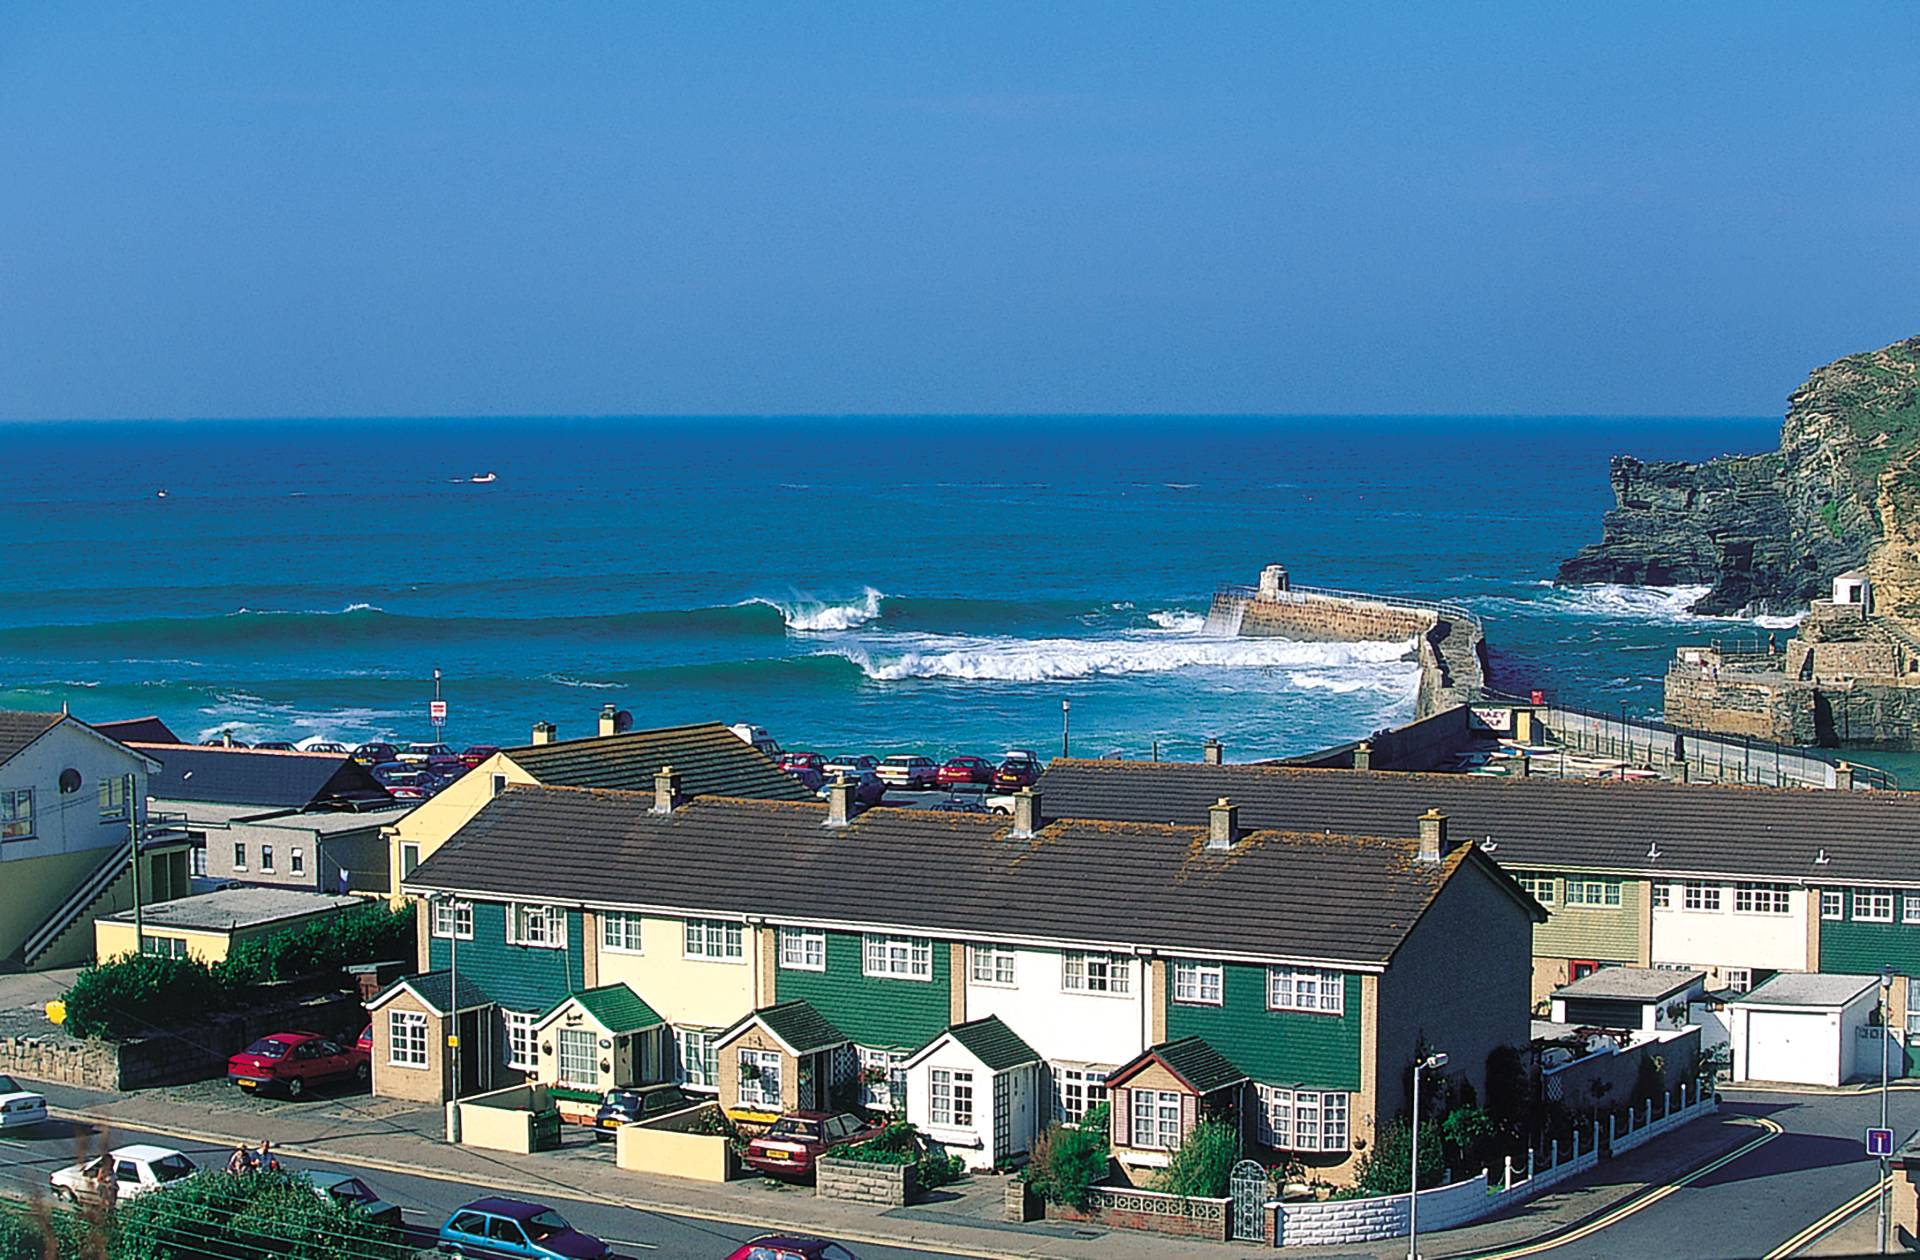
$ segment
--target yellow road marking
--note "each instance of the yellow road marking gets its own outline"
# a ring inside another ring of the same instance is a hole
[[[1881,1184],[1877,1180],[1874,1185],[1798,1232],[1778,1247],[1766,1254],[1765,1260],[1780,1260],[1793,1255],[1871,1203],[1881,1190]]]
[[[1547,1240],[1510,1249],[1480,1253],[1473,1260],[1512,1260],[1545,1252],[1585,1238],[1651,1206],[1667,1196],[1739,1159],[1778,1137],[1784,1131],[1781,1125],[1769,1119],[1754,1117],[1740,1117],[1734,1122],[1759,1126],[1765,1131],[1734,1150],[1670,1183],[1647,1192],[1604,1213],[1586,1224]]]

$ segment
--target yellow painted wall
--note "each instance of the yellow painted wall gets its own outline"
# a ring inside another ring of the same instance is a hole
[[[629,1124],[616,1130],[616,1165],[623,1170],[722,1183],[738,1175],[738,1163],[724,1137]]]
[[[596,956],[597,980],[600,985],[625,982],[669,1024],[723,1029],[755,1009],[755,959],[760,955],[754,939],[758,930],[748,925],[743,932],[744,959],[736,963],[684,958],[684,930],[680,919],[646,917],[643,922],[641,955],[599,949],[597,935],[588,947]]]
[[[224,961],[231,944],[227,933],[190,931],[174,928],[148,926],[144,931],[148,938],[185,940],[190,955],[209,963]],[[137,947],[133,924],[101,919],[94,924],[96,957],[103,960],[134,953]]]
[[[494,774],[504,774],[509,784],[534,784],[538,781],[501,752],[487,759],[443,791],[416,807],[395,825],[389,838],[389,900],[400,902],[402,844],[418,844],[422,863],[493,798],[492,782]]]

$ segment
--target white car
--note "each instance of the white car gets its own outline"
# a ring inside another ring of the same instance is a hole
[[[99,1175],[103,1165],[111,1166],[119,1200],[137,1197],[194,1174],[198,1167],[180,1151],[148,1144],[136,1144],[120,1148],[53,1172],[48,1179],[55,1196],[69,1203],[97,1200],[99,1193]]]
[[[0,1130],[28,1127],[45,1122],[48,1117],[46,1099],[39,1094],[23,1089],[15,1079],[0,1073]]]

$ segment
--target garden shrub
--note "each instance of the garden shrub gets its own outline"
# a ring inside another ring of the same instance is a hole
[[[915,1166],[918,1188],[929,1189],[958,1180],[965,1173],[965,1163],[960,1157],[947,1154],[923,1136],[908,1122],[896,1120],[888,1123],[873,1137],[832,1151],[830,1156],[866,1163]]]
[[[129,955],[84,967],[65,995],[67,1029],[75,1036],[125,1038],[146,1033],[163,1024],[175,1026],[196,1023],[221,1006],[226,990],[207,963],[195,958],[169,958],[150,955]]]
[[[1085,1209],[1092,1188],[1104,1180],[1109,1170],[1109,1146],[1107,1132],[1110,1116],[1108,1105],[1104,1103],[1090,1110],[1080,1125],[1054,1125],[1037,1138],[1024,1177],[1028,1187],[1044,1201]]]
[[[364,1213],[317,1194],[305,1178],[284,1172],[235,1175],[209,1171],[119,1205],[114,1217],[113,1260],[148,1260],[153,1257],[188,1256],[235,1260],[407,1260],[415,1254],[392,1229],[369,1222]]]
[[[1195,1125],[1171,1157],[1168,1165],[1155,1179],[1154,1189],[1167,1193],[1185,1196],[1217,1198],[1227,1194],[1232,1171],[1241,1154],[1239,1134],[1236,1126],[1216,1118],[1202,1121]]]
[[[1354,1198],[1406,1193],[1409,1188],[1409,1164],[1412,1148],[1411,1125],[1401,1117],[1381,1127],[1372,1147],[1362,1154],[1355,1168]],[[1429,1187],[1443,1184],[1446,1179],[1445,1154],[1432,1124],[1423,1126],[1420,1154],[1420,1184]]]

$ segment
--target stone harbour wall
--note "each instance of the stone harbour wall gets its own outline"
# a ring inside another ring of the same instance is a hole
[[[1273,601],[1254,599],[1247,602],[1240,624],[1240,635],[1250,637],[1282,637],[1294,640],[1340,642],[1412,640],[1423,635],[1434,625],[1435,614],[1390,606],[1307,595]]]

